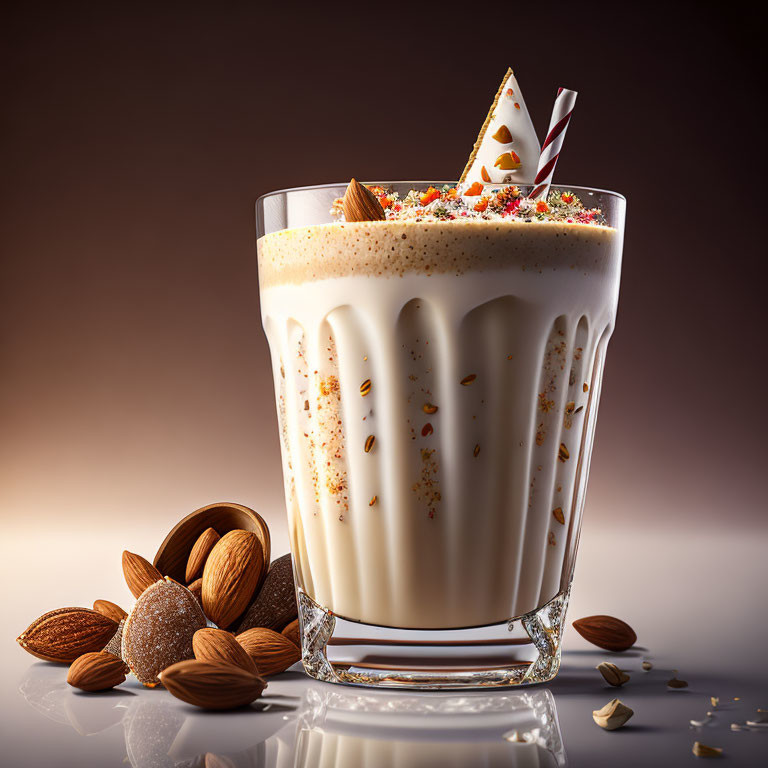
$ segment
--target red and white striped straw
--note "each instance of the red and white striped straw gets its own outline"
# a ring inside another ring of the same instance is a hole
[[[537,200],[545,200],[548,194],[554,171],[562,146],[567,128],[571,117],[577,96],[577,92],[560,87],[558,91],[551,118],[548,133],[542,147],[534,183],[534,188],[530,194],[531,198]]]

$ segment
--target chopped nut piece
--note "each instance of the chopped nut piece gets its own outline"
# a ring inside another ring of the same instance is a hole
[[[630,680],[630,677],[614,664],[609,662],[603,662],[596,667],[596,668],[607,682],[612,686],[619,687]]]
[[[366,379],[360,386],[360,392],[361,396],[365,397],[370,393],[372,386],[370,379]]]
[[[696,741],[693,746],[692,751],[695,756],[700,757],[718,757],[722,755],[722,748],[712,747],[699,743],[701,742]]]
[[[651,662],[647,660],[643,660],[641,664],[641,666],[644,671],[648,671],[652,669],[653,667],[652,663]]]
[[[559,448],[558,459],[563,463],[569,459],[570,455],[568,450],[564,443],[561,443]]]
[[[438,410],[438,406],[431,403],[425,403],[422,407],[423,412],[426,414],[431,415],[435,414]]]
[[[677,670],[673,670],[673,677],[667,683],[667,687],[675,689],[679,689],[688,687],[688,682],[677,678]]]
[[[473,450],[473,456],[476,457],[479,455],[480,449],[480,445],[478,444],[476,444]]]
[[[421,432],[422,437],[426,437],[433,433],[433,428],[431,424],[430,423],[426,423],[422,429]]]
[[[460,381],[460,385],[467,386],[473,383],[477,378],[476,374],[469,374]]]
[[[717,697],[711,696],[710,698],[711,706],[715,708],[718,706],[719,702],[719,697]]]
[[[599,710],[593,711],[593,718],[596,724],[606,730],[614,730],[623,726],[634,714],[633,710],[623,704],[620,700],[615,698]]]
[[[561,507],[558,507],[553,510],[553,515],[559,524],[564,525],[565,521],[564,515],[563,511]]]
[[[366,439],[364,446],[364,452],[369,453],[372,449],[375,442],[375,435],[369,435]]]

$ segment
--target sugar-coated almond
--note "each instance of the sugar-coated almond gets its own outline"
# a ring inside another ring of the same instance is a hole
[[[206,626],[205,617],[197,601],[190,591],[169,577],[150,586],[138,599],[125,623],[122,636],[121,655],[141,683],[150,687],[157,685],[159,672],[176,662],[193,658],[193,637],[196,631]]]

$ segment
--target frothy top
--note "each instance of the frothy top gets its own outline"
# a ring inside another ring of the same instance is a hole
[[[465,217],[448,220],[408,217],[382,221],[342,222],[291,228],[263,236],[258,240],[259,274],[262,289],[277,285],[298,284],[347,276],[402,277],[410,273],[425,275],[440,274],[460,275],[470,271],[487,271],[513,267],[522,270],[578,269],[585,272],[604,271],[619,255],[620,243],[615,229],[603,225],[533,219],[525,224],[517,218],[487,218]]]

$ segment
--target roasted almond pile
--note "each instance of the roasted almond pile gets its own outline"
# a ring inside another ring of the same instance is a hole
[[[265,678],[283,672],[301,659],[299,625],[291,558],[288,554],[270,563],[270,536],[266,524],[258,514],[240,505],[218,504],[199,509],[180,522],[168,535],[152,563],[138,554],[123,551],[122,566],[127,585],[136,600],[129,613],[109,600],[96,599],[92,608],[67,607],[50,611],[34,621],[16,640],[27,652],[43,660],[70,664],[67,683],[86,692],[104,691],[121,684],[131,673],[146,687],[164,686],[172,695],[188,703],[210,709],[227,709],[247,705],[259,697],[266,686]]]

